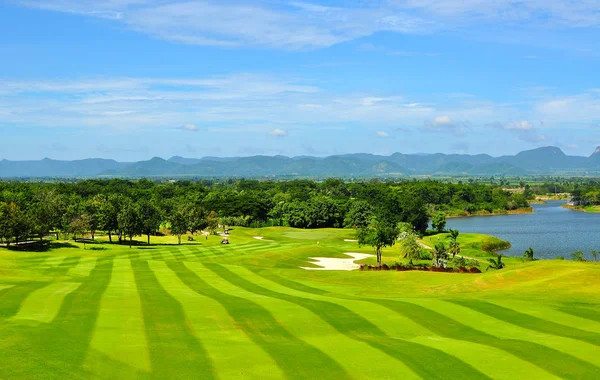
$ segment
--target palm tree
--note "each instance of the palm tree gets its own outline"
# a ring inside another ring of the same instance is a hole
[[[434,266],[439,267],[445,266],[444,261],[448,259],[448,255],[447,250],[443,243],[441,242],[440,242],[436,244],[432,252],[434,256],[434,260],[433,262]]]
[[[534,259],[534,251],[531,247],[525,251],[523,255],[523,258],[527,260],[533,261]]]
[[[487,267],[486,271],[490,269],[491,268],[497,270],[503,269],[505,266],[505,265],[502,261],[502,255],[500,255],[496,258],[498,259],[490,258],[489,257],[488,262],[491,264]]]

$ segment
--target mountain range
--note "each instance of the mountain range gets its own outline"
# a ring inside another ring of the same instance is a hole
[[[307,156],[293,157],[281,156],[221,157],[187,158],[176,156],[167,160],[157,157],[146,161],[130,162],[119,162],[108,159],[89,159],[70,161],[60,161],[47,158],[37,161],[0,161],[0,178],[43,178],[110,177],[242,177],[252,178],[263,177],[361,177],[426,175],[453,176],[462,175],[466,176],[567,174],[574,175],[600,174],[600,146],[590,157],[568,156],[559,147],[544,147],[521,152],[513,156],[492,157],[486,154],[473,155],[459,154],[407,154],[397,153],[387,156],[360,153],[329,156],[324,158]]]

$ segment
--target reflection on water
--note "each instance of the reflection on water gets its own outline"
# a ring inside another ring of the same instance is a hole
[[[457,229],[462,232],[474,232],[492,235],[511,242],[512,248],[502,252],[506,255],[513,256],[521,256],[526,249],[530,247],[534,249],[537,258],[554,258],[559,255],[568,259],[571,253],[579,250],[584,251],[586,258],[590,258],[590,250],[594,249],[600,251],[600,214],[587,213],[561,208],[565,201],[550,201],[543,205],[533,205],[536,213],[525,215],[510,215],[448,219],[447,228]]]

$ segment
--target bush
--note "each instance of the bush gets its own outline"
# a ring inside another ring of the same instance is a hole
[[[564,260],[565,259],[564,256],[556,256],[556,260]]]
[[[578,251],[571,254],[571,258],[573,261],[577,261],[581,262],[585,261],[584,254],[582,251]]]

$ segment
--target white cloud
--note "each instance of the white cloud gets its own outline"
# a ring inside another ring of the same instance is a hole
[[[521,130],[519,131],[533,130],[534,128],[532,124],[530,122],[526,121],[519,121],[515,122],[510,122],[503,125],[503,129],[508,130]]]
[[[433,125],[438,126],[451,126],[454,124],[452,120],[449,116],[436,116],[433,121]]]
[[[199,130],[199,129],[196,125],[192,124],[184,124],[182,128],[183,130],[188,131],[195,132]]]
[[[381,138],[390,138],[391,136],[387,133],[383,131],[380,131],[376,132],[377,136]]]
[[[385,101],[389,99],[386,98],[374,97],[367,97],[362,99],[362,105],[367,107],[370,106],[377,105],[377,104]]]
[[[269,134],[270,136],[283,137],[289,136],[288,135],[288,133],[284,130],[278,128],[270,131]]]
[[[440,115],[442,116],[437,116],[431,120],[425,122],[424,126],[424,130],[428,132],[441,133],[450,133],[455,135],[460,136],[464,135],[465,131],[469,124],[470,123],[465,122],[457,123],[451,117],[447,115]]]
[[[348,1],[337,7],[319,5],[303,2],[263,1],[240,0],[236,1],[210,0],[199,1],[173,0],[11,0],[25,6],[104,19],[156,38],[186,44],[218,46],[228,48],[245,48],[249,46],[290,50],[305,50],[322,48],[368,36],[381,31],[402,33],[421,34],[447,30],[455,31],[470,25],[477,25],[526,23],[527,27],[561,28],[568,27],[583,28],[597,28],[600,24],[600,3],[596,0],[416,0]],[[391,50],[387,53],[404,56],[421,55],[437,55],[433,53]]]
[[[379,31],[391,31],[407,33],[424,32],[430,28],[430,23],[396,8],[374,6],[362,7],[329,7],[300,2],[292,2],[281,4],[270,4],[266,2],[228,2],[209,0],[200,2],[169,0],[128,1],[102,0],[91,2],[75,0],[21,0],[20,3],[26,6],[110,19],[124,24],[131,29],[158,38],[187,44],[238,47],[254,46],[292,50],[315,49],[370,35]]]

